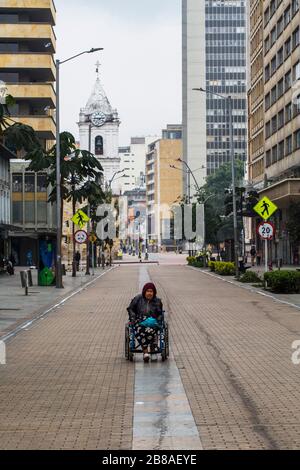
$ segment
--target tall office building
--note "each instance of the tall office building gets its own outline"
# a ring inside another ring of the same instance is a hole
[[[249,92],[249,178],[253,185],[261,192],[261,196],[267,196],[276,203],[279,209],[273,219],[277,229],[275,238],[270,245],[270,259],[281,259],[285,262],[298,264],[300,259],[300,246],[290,240],[287,225],[289,218],[289,208],[292,202],[300,202],[300,42],[300,17],[299,0],[251,0],[249,13],[251,35],[250,40],[251,85]],[[260,250],[260,239],[255,242]],[[252,235],[255,239],[255,225]]]
[[[15,99],[15,105],[10,110],[12,122],[19,122],[31,126],[35,131],[45,149],[49,149],[54,144],[56,133],[56,126],[54,112],[56,106],[55,73],[54,55],[56,46],[56,39],[54,31],[56,12],[53,0],[0,0],[0,80],[5,82],[8,91]],[[9,244],[9,252],[13,253],[17,263],[22,265],[35,264],[41,268],[45,252],[53,253],[49,265],[54,262],[54,247],[56,235],[56,225],[55,208],[47,203],[49,192],[47,188],[45,173],[37,174],[28,171],[28,162],[21,159],[23,155],[19,153],[17,159],[11,160],[10,168],[11,214],[10,220],[13,230],[8,232]]]
[[[246,20],[246,0],[207,0],[203,1],[195,0],[183,0],[183,155],[186,161],[195,173],[199,185],[204,185],[205,177],[213,173],[223,164],[231,159],[230,148],[229,117],[226,100],[213,94],[231,96],[233,100],[233,119],[234,149],[235,157],[245,161],[247,150],[247,106],[246,83],[247,79],[246,54],[247,35]],[[206,94],[198,91],[194,91],[193,88],[202,88],[206,90]]]
[[[56,45],[56,39],[54,31],[56,12],[53,0],[30,0],[19,2],[12,0],[1,0],[0,5],[0,79],[6,83],[9,92],[16,100],[15,106],[10,110],[13,121],[31,125],[46,148],[55,141],[56,127],[53,112],[56,105],[56,95],[54,87],[55,77],[55,69],[54,56]]]

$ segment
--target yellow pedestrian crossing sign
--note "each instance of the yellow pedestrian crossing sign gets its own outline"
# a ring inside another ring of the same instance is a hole
[[[82,210],[78,210],[77,212],[71,220],[78,226],[82,229],[87,223],[90,219]]]
[[[267,197],[263,197],[254,208],[254,211],[262,217],[265,221],[267,220],[277,211],[278,207]]]

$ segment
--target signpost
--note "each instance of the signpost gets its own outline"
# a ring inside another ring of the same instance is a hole
[[[258,226],[257,231],[261,238],[265,240],[265,272],[268,272],[268,240],[274,239],[275,231],[275,226],[270,222],[268,222],[269,218],[276,212],[278,208],[270,199],[265,196],[258,202],[254,208],[254,210],[264,221]]]
[[[88,239],[88,235],[86,231],[80,230],[74,234],[74,236],[76,243],[80,244],[84,244],[87,240]]]
[[[96,234],[92,232],[89,236],[89,241],[91,242],[92,246],[92,275],[94,275],[94,246],[98,238],[97,238]]]
[[[82,210],[78,210],[71,220],[76,225],[81,229],[88,223],[90,219]]]

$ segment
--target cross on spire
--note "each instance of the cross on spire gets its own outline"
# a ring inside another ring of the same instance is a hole
[[[100,78],[99,74],[100,76],[100,71],[99,71],[101,64],[99,61],[99,59],[96,64],[96,68],[97,78],[98,79]]]

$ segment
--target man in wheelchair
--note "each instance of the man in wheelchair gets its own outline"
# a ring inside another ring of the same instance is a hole
[[[158,350],[157,341],[157,333],[160,328],[160,324],[162,319],[163,307],[161,300],[157,296],[157,291],[155,285],[152,283],[147,283],[143,288],[142,293],[136,296],[131,302],[127,309],[129,316],[129,324],[134,325],[135,333],[136,338],[143,351],[143,356],[144,362],[149,362],[150,358],[149,351],[149,347],[152,356],[152,360],[157,360],[156,354]]]

